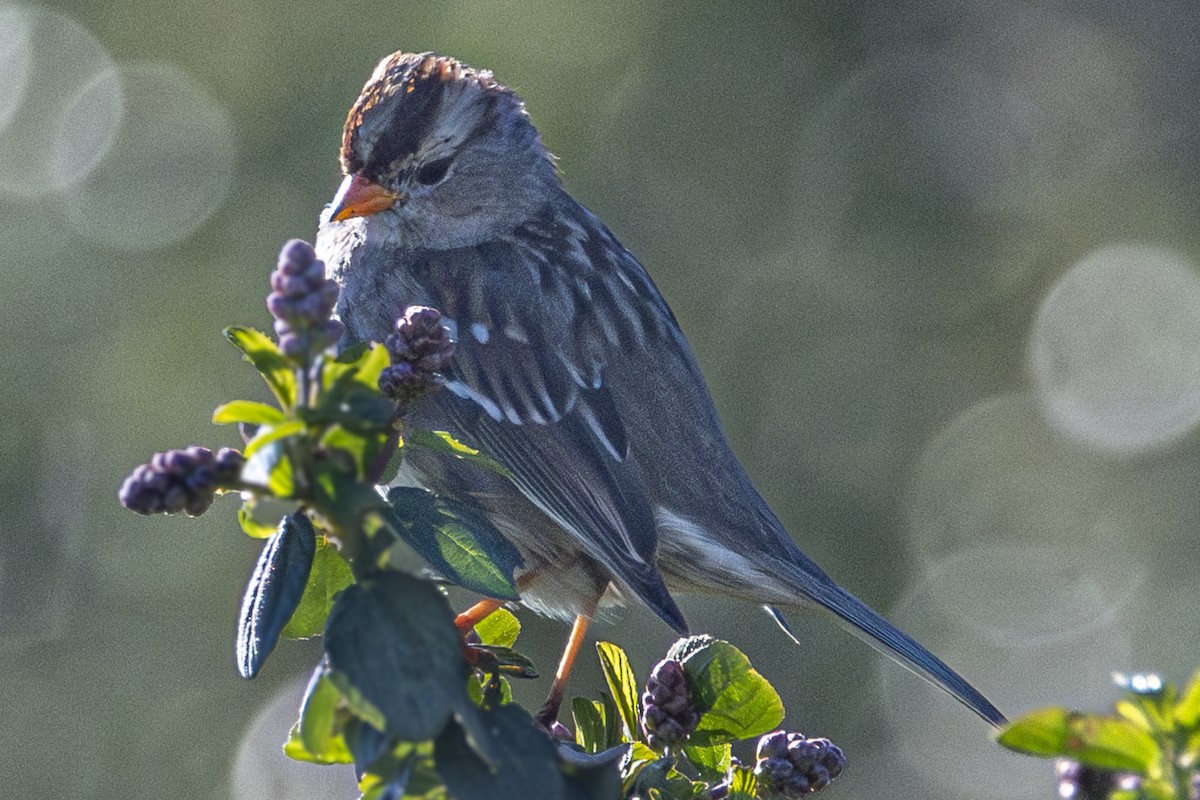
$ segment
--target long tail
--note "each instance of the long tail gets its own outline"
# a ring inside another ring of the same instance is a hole
[[[1008,723],[1005,716],[974,687],[943,662],[906,634],[898,629],[857,598],[828,579],[816,581],[811,575],[803,574],[802,579],[795,581],[805,596],[835,614],[841,624],[865,642],[925,679],[946,691],[989,723],[998,728]],[[772,606],[765,606],[789,637],[796,638],[780,612]]]

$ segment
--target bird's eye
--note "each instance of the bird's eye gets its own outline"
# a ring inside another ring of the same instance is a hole
[[[418,183],[427,186],[432,186],[442,181],[447,175],[452,159],[447,157],[433,161],[423,165],[415,174],[415,178]]]

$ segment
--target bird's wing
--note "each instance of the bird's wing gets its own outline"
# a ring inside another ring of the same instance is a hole
[[[528,498],[578,540],[583,550],[608,568],[677,631],[687,628],[654,563],[657,543],[653,511],[637,464],[630,460],[627,433],[609,387],[604,384],[606,354],[613,352],[613,342],[634,346],[653,316],[639,310],[636,330],[628,314],[604,316],[597,308],[612,308],[609,298],[598,304],[596,294],[633,289],[586,271],[586,250],[577,248],[566,254],[526,237],[428,256],[419,278],[432,303],[456,324],[457,347],[447,377],[447,390],[436,402],[460,433],[507,468],[515,484]],[[635,308],[630,302],[616,307]]]

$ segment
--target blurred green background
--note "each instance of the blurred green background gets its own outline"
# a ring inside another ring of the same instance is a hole
[[[354,798],[347,772],[289,765],[278,754],[317,643],[283,643],[256,682],[236,678],[231,651],[236,609],[258,545],[240,534],[228,499],[199,520],[138,517],[117,507],[116,487],[151,452],[188,443],[234,444],[233,434],[207,423],[217,403],[265,392],[219,333],[226,324],[269,325],[263,299],[276,252],[287,237],[308,238],[340,179],[336,157],[344,114],[377,60],[395,49],[438,51],[490,69],[522,94],[573,191],[643,259],[692,340],[738,454],[799,542],[830,573],[945,658],[1011,715],[1050,701],[1101,710],[1117,696],[1108,674],[1153,668],[1181,682],[1199,662],[1200,605],[1196,597],[1200,395],[1200,106],[1200,7],[1187,0],[1073,3],[963,0],[823,3],[258,2],[0,4],[0,333],[4,340],[0,561],[0,796],[103,798]],[[680,604],[695,629],[733,640],[782,691],[791,728],[835,739],[850,757],[836,797],[1051,798],[1051,765],[1003,754],[976,717],[821,618],[797,619],[798,649],[754,606],[687,597]],[[626,646],[643,675],[673,637],[651,614],[634,609],[593,630]],[[566,634],[565,626],[524,615],[526,648],[548,674]],[[601,678],[589,657],[572,689],[594,694]],[[546,682],[520,689],[534,703]]]

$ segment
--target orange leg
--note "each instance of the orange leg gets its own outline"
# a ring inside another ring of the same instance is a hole
[[[569,638],[544,705],[537,715],[536,720],[547,729],[556,721],[565,693],[566,683],[586,636],[587,631],[598,601],[592,604],[587,613],[578,615],[573,624]]]
[[[470,632],[474,626],[505,604],[504,601],[492,599],[484,599],[465,611],[457,615],[455,622],[456,627],[460,633],[464,635]]]

